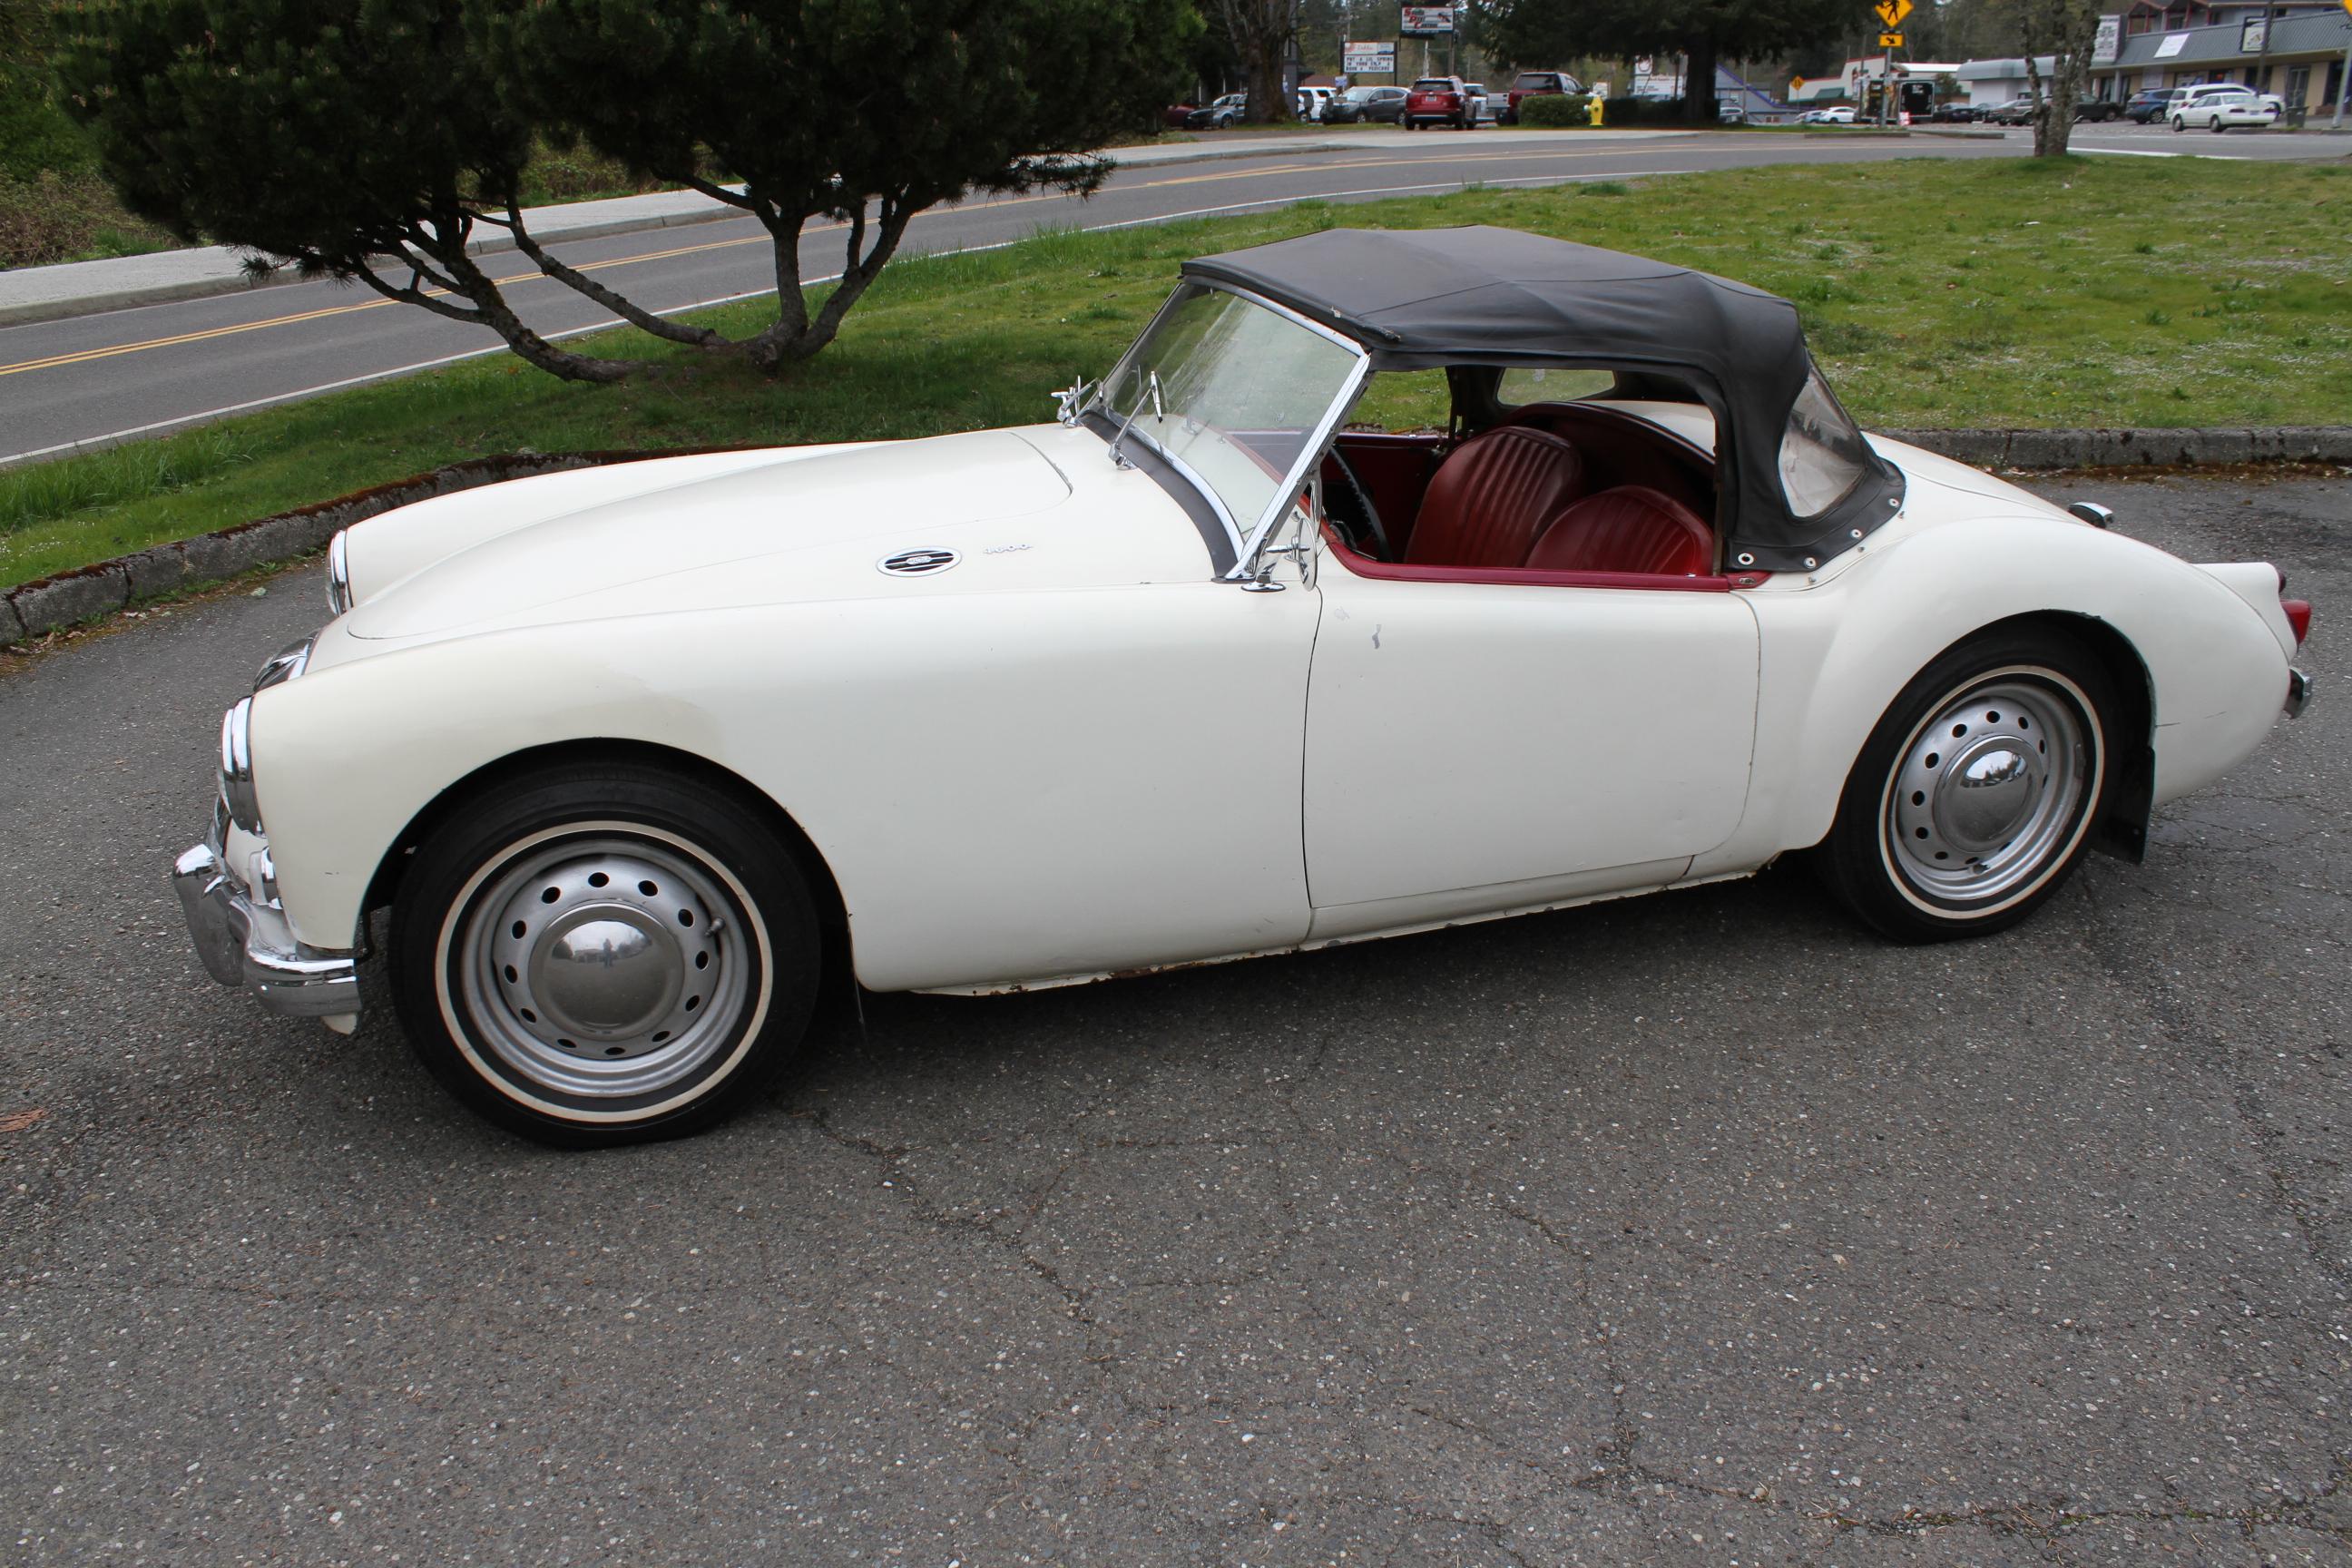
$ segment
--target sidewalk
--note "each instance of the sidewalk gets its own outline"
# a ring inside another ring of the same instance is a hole
[[[199,298],[298,280],[290,271],[276,272],[257,285],[244,273],[236,249],[215,246],[121,258],[0,271],[0,327],[58,320],[136,306]],[[529,208],[524,213],[530,234],[542,244],[584,240],[635,231],[743,217],[741,211],[695,192],[678,191]],[[1257,136],[1221,133],[1216,141],[1112,149],[1101,154],[1118,167],[1149,167],[1273,155],[1302,154],[1400,145],[1400,132],[1391,125],[1315,132]],[[1674,128],[1645,128],[1583,133],[1632,139],[1688,133]],[[494,229],[469,247],[477,255],[513,249],[512,241]],[[1479,132],[1478,141],[1558,136],[1557,132],[1507,132],[1497,129]]]

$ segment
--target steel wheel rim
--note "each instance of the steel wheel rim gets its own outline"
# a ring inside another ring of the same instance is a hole
[[[1882,833],[1892,868],[1916,892],[1941,904],[1965,905],[2008,900],[2043,877],[2071,846],[2082,817],[2095,760],[2085,725],[2086,703],[2071,689],[2004,672],[1944,700],[1906,742],[1891,773],[1882,813]]]
[[[474,1036],[499,1071],[533,1089],[582,1101],[636,1100],[698,1076],[740,1041],[760,967],[750,954],[762,951],[734,879],[710,857],[683,838],[647,829],[535,837],[494,857],[446,930],[442,955]]]

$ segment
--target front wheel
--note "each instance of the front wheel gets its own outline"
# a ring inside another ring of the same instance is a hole
[[[1943,655],[1913,680],[1884,716],[1853,766],[1822,860],[1831,888],[1867,923],[1895,941],[1927,942],[1999,931],[2023,919],[2053,895],[2087,851],[2093,828],[2105,814],[2115,785],[2110,756],[2116,703],[2107,674],[2094,656],[2061,633],[2013,631],[1988,634]]]
[[[486,1119],[538,1141],[573,1148],[620,1143],[698,1131],[736,1109],[799,1047],[819,990],[821,931],[806,873],[758,813],[730,792],[652,766],[618,764],[577,766],[526,775],[457,812],[419,846],[394,906],[388,953],[396,1010],[421,1060],[445,1086]]]
[[[2176,115],[2171,121],[2171,127],[2174,132],[2179,133],[2186,130],[2185,118]]]

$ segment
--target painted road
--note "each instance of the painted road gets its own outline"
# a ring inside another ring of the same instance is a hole
[[[356,287],[322,281],[0,329],[0,463],[151,433],[500,349],[492,333],[382,300]],[[1309,198],[1349,202],[1457,189],[1471,183],[1514,187],[1785,163],[1838,163],[1908,157],[2009,157],[2031,148],[2022,132],[1997,140],[1639,132],[1579,134],[1493,132],[1412,135],[1383,130],[1355,134],[1346,151],[1285,152],[1212,163],[1122,168],[1092,199],[1040,195],[978,201],[922,214],[908,231],[910,254],[1005,244],[1044,227],[1098,228],[1269,207]],[[649,231],[561,246],[557,253],[651,308],[667,311],[763,291],[772,286],[763,230],[746,219]],[[2216,155],[2252,161],[2341,157],[2346,142],[2323,136],[2181,137],[2134,128],[2080,128],[2076,145],[2117,155]],[[567,334],[610,323],[604,313],[510,254],[492,261],[514,304],[541,331]],[[803,249],[809,281],[837,271],[836,229],[811,232]]]

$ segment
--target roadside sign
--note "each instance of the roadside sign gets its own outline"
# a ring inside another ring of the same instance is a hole
[[[1874,9],[1886,29],[1893,30],[1899,27],[1914,8],[1913,0],[1877,0]]]
[[[1409,5],[1402,7],[1401,35],[1409,37],[1449,37],[1454,33],[1454,8],[1451,6],[1421,6]]]
[[[1881,33],[1877,39],[1877,46],[1882,48],[1895,48],[1904,47],[1904,35],[1898,32]]]
[[[1360,43],[1349,41],[1343,47],[1343,71],[1349,76],[1367,74],[1395,74],[1395,45],[1391,42]]]

